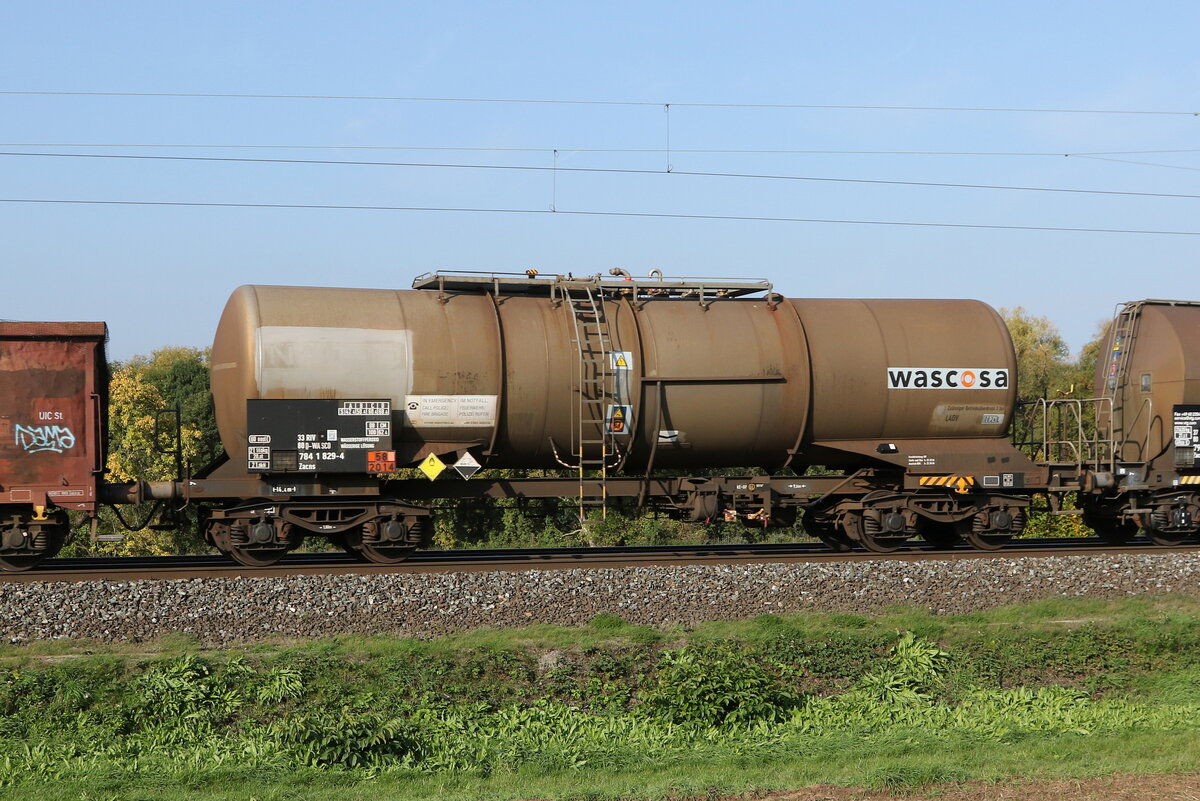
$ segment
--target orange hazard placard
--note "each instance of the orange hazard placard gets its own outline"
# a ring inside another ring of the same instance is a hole
[[[395,451],[378,451],[376,452],[368,452],[367,457],[367,473],[388,473],[393,472],[396,468]]]

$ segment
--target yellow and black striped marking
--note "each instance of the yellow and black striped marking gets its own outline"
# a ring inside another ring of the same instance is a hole
[[[942,475],[940,476],[919,476],[919,484],[922,486],[930,486],[947,487],[955,489],[957,492],[964,493],[976,484],[976,480],[972,476],[956,475]]]
[[[1179,484],[1200,484],[1200,475],[1190,475],[1186,476],[1181,476],[1179,480]]]

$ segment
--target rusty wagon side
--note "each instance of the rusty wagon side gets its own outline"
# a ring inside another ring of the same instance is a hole
[[[0,322],[0,569],[23,569],[59,550],[69,531],[67,509],[95,513],[98,502],[97,488],[106,458],[108,370],[105,354],[107,328],[104,322]]]

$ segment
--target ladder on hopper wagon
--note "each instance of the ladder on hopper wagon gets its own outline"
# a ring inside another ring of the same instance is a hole
[[[603,292],[592,282],[567,279],[559,282],[560,296],[569,306],[573,323],[574,342],[578,354],[577,403],[572,451],[579,480],[578,511],[581,528],[585,527],[598,516],[602,521],[607,515],[607,476],[610,465],[618,455],[608,418],[611,378],[608,329]],[[598,491],[589,488],[589,472],[593,481],[598,478]]]
[[[1123,454],[1123,445],[1134,422],[1129,416],[1137,417],[1139,413],[1125,408],[1128,373],[1144,301],[1125,303],[1115,317],[1106,366],[1103,391],[1102,395],[1112,400],[1112,438],[1116,460],[1121,461]]]

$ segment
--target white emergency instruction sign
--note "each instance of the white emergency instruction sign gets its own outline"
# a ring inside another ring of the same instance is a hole
[[[423,428],[479,427],[490,427],[496,424],[497,395],[406,395],[404,408],[406,424],[412,427]]]

